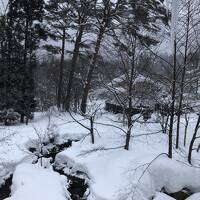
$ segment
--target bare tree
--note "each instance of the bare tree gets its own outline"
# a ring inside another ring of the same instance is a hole
[[[73,120],[78,124],[89,131],[89,134],[91,138],[91,143],[94,144],[95,142],[95,132],[99,133],[98,132],[98,131],[94,126],[97,115],[100,109],[100,105],[93,104],[95,105],[91,106],[91,110],[86,113],[82,113],[80,110],[80,116],[84,117],[83,118],[82,120],[75,119],[77,118],[70,112],[69,113]],[[90,126],[88,126],[83,123],[85,121],[89,121]]]
[[[200,115],[198,115],[198,117],[195,128],[192,139],[191,140],[189,148],[188,157],[188,161],[191,165],[192,161],[192,151],[196,149],[194,149],[194,144],[196,139],[200,137],[196,134],[198,134],[198,131],[200,127]]]
[[[178,85],[179,96],[177,114],[177,120],[176,141],[176,148],[179,148],[180,128],[180,124],[181,116],[183,112],[184,96],[184,94],[187,90],[187,88],[188,82],[192,81],[187,79],[187,72],[191,69],[192,65],[191,61],[197,52],[199,48],[198,41],[198,37],[195,32],[196,29],[198,29],[200,22],[198,17],[199,9],[196,1],[187,0],[187,1],[183,0],[181,1],[182,5],[181,8],[183,12],[180,12],[184,14],[182,14],[178,24],[178,30],[180,25],[181,26],[181,30],[177,36],[179,53],[183,58],[183,63],[179,66],[178,70],[178,74],[180,74],[180,78],[178,77],[179,83],[178,81],[177,87]]]
[[[185,123],[184,136],[184,146],[186,146],[187,140],[187,135],[189,122],[189,118],[188,113],[185,113]]]

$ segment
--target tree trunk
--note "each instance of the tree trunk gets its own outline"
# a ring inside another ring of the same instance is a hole
[[[184,148],[186,145],[187,135],[187,131],[189,123],[189,121],[187,117],[187,114],[185,114],[185,122],[186,122],[184,134]]]
[[[183,100],[184,86],[185,77],[187,61],[188,44],[189,34],[190,18],[190,2],[189,4],[188,11],[187,22],[186,39],[185,47],[184,58],[184,62],[182,74],[181,81],[180,90],[181,88],[180,94],[179,105],[178,110],[177,123],[177,127],[176,144],[176,149],[180,148],[179,147],[179,143],[180,127],[180,121],[182,109]]]
[[[125,150],[129,150],[129,146],[131,137],[132,121],[132,95],[133,85],[135,69],[135,51],[136,45],[136,41],[135,39],[133,46],[133,47],[132,64],[130,77],[129,84],[129,89],[128,93],[129,105],[127,111],[128,109],[128,113],[126,114],[128,119],[128,129],[126,137]]]
[[[130,113],[128,113],[128,128],[126,137],[126,141],[124,149],[127,150],[129,150],[129,146],[131,137],[132,123],[132,117]]]
[[[163,134],[166,134],[167,133],[167,129],[169,117],[169,115],[166,116],[166,120],[165,117],[165,115],[162,115],[161,113],[161,125]]]
[[[96,143],[95,142],[94,135],[94,125],[93,118],[91,115],[90,120],[91,129],[90,127],[91,140],[92,144]]]
[[[175,104],[176,92],[176,64],[177,66],[176,59],[176,38],[174,41],[174,60],[173,73],[172,88],[172,92],[171,96],[172,96],[171,102],[172,100],[171,106],[170,119],[169,132],[168,136],[169,140],[168,153],[168,157],[171,158],[172,158],[173,141],[173,133],[174,117]]]
[[[164,127],[165,133],[167,133],[168,123],[169,119],[169,115],[167,115],[167,119],[166,119]]]
[[[197,121],[195,128],[195,129],[192,139],[190,143],[188,157],[188,161],[191,165],[192,152],[193,150],[194,143],[197,137],[197,133],[199,128],[200,122],[200,116],[199,114]]]
[[[59,78],[58,87],[57,102],[57,106],[60,111],[61,105],[61,103],[62,99],[61,101],[62,96],[63,76],[64,59],[65,51],[65,44],[66,36],[66,32],[65,28],[63,28],[62,43],[61,57],[60,62],[60,67]]]
[[[27,51],[28,45],[27,47],[28,43],[28,34],[29,24],[28,19],[26,19],[25,26],[25,33],[24,46],[24,50],[23,67],[22,88],[22,103],[21,107],[22,111],[20,121],[22,123],[24,123],[25,117],[25,113],[24,113],[26,108],[25,107],[25,101],[26,91],[26,87],[27,71]]]
[[[7,45],[8,51],[7,60],[8,66],[7,65],[8,69],[9,72],[12,68],[12,63],[11,59],[12,55],[12,45],[13,47],[12,40],[13,36],[12,33],[12,29],[14,21],[12,16],[9,16],[8,28],[7,35],[8,41]],[[11,82],[10,73],[8,73],[6,73],[5,88],[5,97],[6,107],[7,107],[9,99],[9,95],[11,90]],[[10,5],[10,10],[12,14],[13,9],[12,2]]]
[[[67,88],[67,94],[65,103],[65,107],[66,111],[69,111],[70,107],[70,100],[71,92],[73,84],[74,75],[76,68],[77,61],[79,53],[80,46],[83,34],[83,32],[84,26],[82,25],[81,24],[80,29],[78,35],[76,39],[73,55],[72,60],[70,72],[69,77]]]
[[[93,55],[92,60],[89,67],[89,71],[86,79],[85,84],[83,91],[81,105],[81,109],[82,113],[86,113],[86,111],[88,95],[93,74],[96,64],[99,51],[103,37],[105,29],[104,26],[100,31],[97,38],[95,49],[95,51]]]

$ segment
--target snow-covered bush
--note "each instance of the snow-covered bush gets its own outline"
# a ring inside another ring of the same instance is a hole
[[[57,129],[57,126],[53,124],[48,126],[45,132],[40,132],[39,130],[35,129],[35,131],[37,135],[37,139],[33,139],[27,142],[26,147],[30,153],[31,152],[36,158],[37,159],[33,162],[36,163],[37,163],[39,160],[42,167],[44,163],[43,161],[45,157],[46,159],[47,157],[49,163],[53,163],[56,155],[58,153],[66,148],[70,147],[72,142],[71,140],[65,139],[60,136]]]
[[[46,133],[47,137],[46,136],[47,143],[56,143],[58,140],[59,135],[58,131],[58,127],[54,124],[50,125],[47,129],[47,135]]]
[[[12,108],[10,109],[5,109],[1,111],[0,112],[0,122],[4,123],[6,125],[10,125],[10,124],[18,122],[20,118],[20,114],[17,112],[15,112]]]

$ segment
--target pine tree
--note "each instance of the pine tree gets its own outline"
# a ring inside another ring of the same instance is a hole
[[[104,0],[101,2],[99,2],[95,5],[93,13],[94,20],[93,25],[94,33],[96,33],[96,39],[94,47],[94,51],[92,54],[88,72],[87,77],[85,81],[82,97],[81,106],[81,110],[84,114],[86,111],[87,101],[92,79],[93,79],[93,74],[96,67],[96,64],[98,60],[98,57],[101,45],[106,34],[110,33],[111,30],[115,25],[113,21],[120,17],[121,13],[126,11],[125,10],[125,1],[119,0],[114,3],[113,1],[109,0]]]
[[[72,27],[76,32],[76,37],[75,37],[73,53],[72,58],[69,75],[65,103],[65,108],[68,112],[69,111],[71,103],[71,94],[73,86],[74,81],[74,77],[77,65],[77,63],[79,55],[80,48],[82,47],[82,39],[85,32],[86,31],[88,30],[91,25],[90,25],[89,21],[91,18],[91,11],[94,7],[96,3],[96,0],[70,0],[69,3],[70,1],[72,11],[71,13],[73,21],[72,26]]]
[[[39,42],[41,38],[45,38],[45,35],[41,25],[42,20],[44,12],[43,11],[44,2],[41,0],[32,1],[24,0],[10,0],[8,3],[8,12],[6,15],[6,24],[5,31],[6,41],[4,46],[6,67],[4,70],[4,74],[6,74],[5,96],[8,96],[6,104],[4,106],[7,108],[13,108],[21,114],[21,122],[24,122],[25,115],[28,118],[34,110],[35,105],[34,96],[34,69],[37,63],[36,56],[36,51],[38,48]]]
[[[58,83],[57,90],[57,106],[59,110],[61,107],[61,103],[63,106],[63,95],[64,97],[63,90],[63,78],[64,62],[66,50],[66,40],[70,38],[70,36],[67,32],[70,27],[71,19],[71,8],[69,3],[68,2],[64,2],[61,0],[57,1],[53,0],[50,0],[47,6],[46,7],[47,13],[45,17],[47,21],[48,25],[48,34],[50,38],[56,41],[61,41],[61,48],[57,45],[45,45],[45,48],[50,52],[54,54],[60,54],[60,65]]]
[[[13,17],[10,13],[4,14],[1,18],[1,38],[0,36],[1,44],[1,56],[0,60],[1,66],[0,65],[1,75],[1,97],[0,95],[1,101],[1,109],[3,109],[16,108],[19,97],[19,95],[17,91],[18,85],[19,87],[19,82],[17,77],[20,77],[19,68],[18,66],[21,65],[20,57],[22,52],[21,49],[22,49],[22,45],[20,44],[21,40],[21,37],[19,32],[17,33],[18,26],[16,21],[15,20],[14,15]],[[13,10],[12,4],[9,4],[9,12]]]

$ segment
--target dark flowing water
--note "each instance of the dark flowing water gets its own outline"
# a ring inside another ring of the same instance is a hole
[[[13,176],[12,175],[7,179],[6,179],[4,184],[0,186],[0,200],[2,200],[9,197],[11,192],[12,178]]]
[[[85,181],[85,179],[79,177],[68,175],[65,174],[63,170],[59,169],[56,169],[54,166],[54,171],[58,172],[61,176],[62,175],[66,176],[69,181],[70,181],[70,186],[69,184],[68,191],[69,191],[71,195],[71,199],[74,200],[85,200],[88,198],[83,195],[87,192],[88,186]]]

